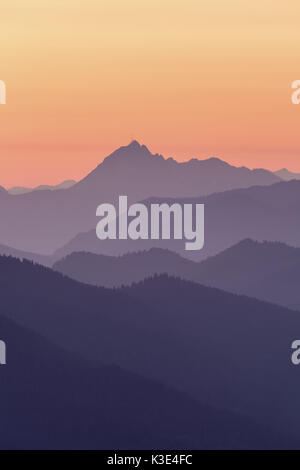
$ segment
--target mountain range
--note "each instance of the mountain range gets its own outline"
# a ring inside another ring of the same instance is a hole
[[[79,234],[60,249],[55,252],[55,258],[59,259],[73,252],[84,251],[101,254],[117,256],[132,252],[147,250],[153,247],[167,249],[178,253],[195,261],[200,261],[212,256],[247,238],[259,241],[279,241],[292,246],[300,246],[299,234],[300,230],[300,181],[294,181],[276,183],[269,186],[254,186],[249,188],[227,191],[204,197],[179,199],[158,199],[152,198],[143,202],[149,207],[153,203],[190,203],[194,204],[203,203],[205,207],[205,236],[204,249],[197,251],[184,251],[184,240],[130,240],[98,240],[95,228],[88,232]]]
[[[33,188],[32,188],[17,186],[12,187],[7,190],[8,193],[14,195],[24,194],[30,192],[35,191],[46,190],[50,190],[67,189],[71,187],[75,184],[76,184],[76,181],[72,180],[66,180],[56,185],[40,185]]]
[[[20,259],[25,259],[36,262],[42,265],[46,266],[50,266],[54,263],[56,259],[54,256],[46,255],[41,255],[34,253],[20,250],[13,248],[9,246],[0,244],[0,255],[11,256]]]
[[[281,179],[267,170],[259,169],[251,170],[245,167],[237,168],[217,158],[202,160],[194,159],[180,163],[171,158],[166,159],[158,154],[153,155],[145,146],[134,141],[129,145],[118,149],[110,155],[83,179],[71,187],[62,191],[55,190],[31,191],[25,194],[13,195],[5,191],[0,191],[0,220],[5,221],[0,230],[0,243],[26,251],[44,254],[50,254],[67,243],[78,234],[94,228],[97,222],[96,209],[99,204],[108,202],[115,203],[120,195],[128,195],[129,203],[153,197],[165,198],[202,197],[211,193],[257,185],[270,185],[277,182]]]
[[[201,262],[196,263],[170,251],[157,248],[153,248],[148,251],[127,254],[119,257],[115,257],[84,252],[75,252],[54,263],[53,268],[65,275],[77,280],[88,284],[109,287],[119,287],[132,284],[158,274],[167,274],[239,294],[243,294],[253,297],[300,310],[300,294],[299,290],[300,268],[300,248],[294,248],[278,242],[257,242],[250,239],[246,239],[216,255]]]
[[[156,448],[205,449],[214,447],[229,448],[236,445],[241,448],[249,448],[258,446],[275,447],[283,444],[278,435],[269,432],[248,420],[236,414],[218,410],[200,404],[186,395],[152,380],[143,378],[113,366],[105,366],[95,361],[87,361],[56,346],[42,337],[0,316],[0,331],[8,346],[9,360],[7,367],[0,367],[1,386],[0,391],[0,449],[148,449]]]
[[[300,173],[294,173],[290,171],[285,168],[281,168],[283,169],[274,172],[275,175],[279,177],[283,180],[288,181],[294,179],[300,179]]]
[[[118,287],[140,281],[157,274],[167,274],[239,294],[243,294],[285,306],[289,308],[300,310],[300,299],[298,285],[300,277],[300,248],[292,247],[280,242],[259,242],[249,239],[244,240],[200,262],[190,260],[166,249],[152,248],[148,250],[128,253],[121,256],[111,256],[92,253],[84,251],[73,252],[59,259],[59,252],[54,256],[46,256],[17,250],[0,244],[0,254],[33,261],[45,266],[49,266],[65,275],[81,282],[97,286],[112,287]]]
[[[258,424],[261,429],[269,429],[284,436],[291,446],[295,446],[300,430],[298,411],[300,407],[299,389],[300,377],[297,368],[291,364],[291,344],[300,329],[299,313],[285,308],[164,275],[121,289],[105,289],[82,284],[63,276],[59,273],[25,260],[21,261],[10,257],[0,257],[0,289],[2,314],[22,327],[44,336],[61,348],[92,361],[108,365],[113,364],[161,383],[184,394],[188,394],[201,405],[205,404],[214,409],[225,410]],[[54,361],[51,370],[69,376],[76,368],[75,364],[60,368]],[[90,391],[95,390],[79,365],[78,369],[82,382]],[[5,338],[11,351],[16,347],[19,352],[17,332],[10,340]],[[36,363],[42,384],[44,376],[39,369],[40,345],[32,365]],[[109,390],[117,390],[119,395],[128,396],[122,385],[112,385]],[[18,386],[18,372],[15,376],[16,389],[19,397]],[[94,415],[95,401],[91,400],[91,409]],[[97,392],[98,407],[103,406]],[[286,445],[283,438],[278,448]],[[149,407],[159,414],[160,409]],[[78,403],[82,396],[79,388]],[[25,393],[24,398],[30,400],[29,395]],[[70,426],[66,419],[63,426]],[[240,446],[238,438],[234,446]],[[24,381],[29,388],[30,380]],[[54,381],[60,387],[56,377]],[[193,424],[190,429],[193,435]],[[218,438],[214,445],[218,446]]]
[[[154,449],[215,449],[287,448],[292,446],[293,440],[261,426],[236,413],[221,410],[202,404],[183,393],[155,381],[138,376],[114,366],[103,365],[96,361],[88,361],[55,345],[41,336],[16,324],[0,315],[0,331],[7,344],[8,350],[8,365],[0,368],[0,411],[1,415],[0,434],[0,449]]]

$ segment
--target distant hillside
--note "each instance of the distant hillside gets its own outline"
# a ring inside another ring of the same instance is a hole
[[[300,310],[300,293],[299,289],[300,271],[300,248],[294,248],[278,242],[266,242],[260,243],[249,240],[245,240],[238,244],[211,258],[202,262],[199,266],[197,281],[202,283],[241,294],[247,295],[279,304],[292,308]]]
[[[237,415],[201,405],[185,395],[153,381],[139,377],[112,366],[103,366],[93,362],[85,361],[58,348],[43,338],[28,331],[5,319],[0,317],[1,338],[6,340],[8,351],[8,362],[6,366],[0,366],[0,410],[1,416],[0,449],[150,449],[157,448],[181,449],[234,448],[275,448],[282,445],[288,446],[288,441],[264,430]]]
[[[97,286],[112,287],[119,287],[123,285],[128,285],[142,280],[153,275],[166,273],[187,279],[196,278],[199,265],[182,257],[179,255],[170,251],[157,248],[153,248],[148,251],[127,254],[119,257],[116,257],[84,252],[75,252],[54,263],[53,269],[81,282]]]
[[[196,263],[169,251],[156,248],[152,248],[148,251],[127,254],[120,257],[114,257],[83,252],[75,252],[58,261],[53,265],[54,269],[76,280],[93,285],[109,287],[115,287],[132,284],[154,275],[164,273],[236,293],[243,294],[283,305],[292,308],[300,310],[300,293],[299,289],[300,269],[300,248],[293,248],[278,242],[257,242],[247,239],[200,263]]]
[[[191,395],[201,403],[206,403],[214,408],[231,410],[286,436],[292,435],[299,439],[300,423],[297,411],[300,407],[299,387],[300,379],[299,370],[290,363],[291,344],[300,332],[300,314],[277,306],[242,296],[238,296],[194,283],[160,276],[122,290],[112,290],[81,284],[47,268],[11,258],[0,257],[0,291],[2,312],[20,324],[34,330],[67,349],[103,363],[116,365],[159,381]]]
[[[291,172],[285,168],[282,169],[274,172],[275,175],[286,181],[288,181],[294,179],[300,179],[300,173],[295,173]]]
[[[234,167],[219,159],[213,158],[205,160],[194,159],[180,163],[170,158],[166,159],[157,154],[151,154],[147,148],[135,141],[129,145],[118,149],[102,161],[97,167],[78,183],[63,191],[55,190],[33,191],[18,195],[0,192],[0,220],[6,220],[0,227],[0,243],[25,251],[49,254],[64,245],[79,233],[87,231],[96,226],[96,209],[99,204],[108,202],[115,203],[120,195],[127,195],[130,202],[138,201],[152,197],[197,197],[216,192],[255,185],[270,185],[281,180],[269,171],[261,169],[253,170]]]
[[[66,180],[56,185],[40,185],[36,187],[31,188],[18,186],[12,187],[8,189],[8,193],[14,195],[19,195],[28,193],[33,191],[48,190],[68,189],[69,188],[76,184],[76,181],[72,180]]]
[[[50,266],[54,263],[55,258],[45,255],[40,255],[40,254],[23,251],[4,245],[0,245],[0,255],[10,256],[21,259],[25,259],[33,261],[46,266]]]

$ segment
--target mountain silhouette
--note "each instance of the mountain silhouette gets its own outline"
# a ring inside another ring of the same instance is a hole
[[[56,259],[55,257],[45,255],[41,255],[34,253],[20,250],[4,245],[0,244],[0,255],[11,256],[20,259],[25,259],[36,262],[42,265],[47,266],[52,266]]]
[[[245,240],[213,257],[203,261],[199,266],[198,281],[208,285],[216,287],[236,293],[248,295],[256,298],[283,305],[287,307],[300,310],[300,295],[299,290],[300,268],[300,248],[294,248],[278,242],[263,242],[261,243],[250,240]]]
[[[110,287],[119,287],[123,285],[130,285],[134,282],[138,282],[157,274],[167,274],[189,280],[235,293],[246,295],[300,310],[300,295],[299,290],[300,268],[300,248],[293,248],[278,242],[258,242],[246,239],[218,254],[201,262],[196,263],[170,251],[157,248],[153,248],[148,251],[127,254],[119,257],[115,257],[84,252],[75,252],[54,263],[53,268],[61,273],[79,281],[92,285]]]
[[[190,279],[197,280],[197,271],[199,268],[199,264],[186,259],[177,254],[170,251],[157,248],[153,248],[148,251],[138,252],[134,252],[118,257],[116,257],[85,252],[75,252],[57,261],[53,265],[53,269],[65,275],[81,282],[93,285],[107,287],[119,287],[123,285],[129,285],[157,274],[168,274],[181,277],[185,279]]]
[[[151,380],[140,377],[113,366],[104,366],[94,361],[87,361],[56,346],[42,337],[31,332],[0,316],[0,330],[7,343],[9,350],[9,363],[4,367],[0,367],[1,386],[0,391],[0,408],[1,416],[0,449],[151,449],[167,448],[171,449],[256,448],[269,448],[290,447],[293,441],[265,429],[237,414],[202,405],[195,400],[182,393]]]
[[[116,203],[120,194],[128,195],[129,203],[153,197],[194,197],[238,187],[248,187],[252,185],[269,185],[280,180],[277,176],[266,170],[250,170],[244,167],[236,168],[216,158],[204,160],[193,159],[187,162],[179,163],[171,158],[165,159],[160,155],[152,155],[146,147],[134,141],[128,146],[120,148],[107,157],[101,164],[75,185],[63,191],[42,190],[16,195],[0,192],[0,220],[5,220],[5,224],[1,224],[0,235],[0,243],[25,251],[48,254],[64,245],[79,233],[88,231],[97,225],[96,209],[100,203]]]
[[[8,193],[12,194],[13,195],[18,195],[23,194],[34,191],[43,190],[52,190],[63,189],[67,189],[71,187],[75,184],[76,184],[76,181],[72,180],[66,180],[56,185],[40,185],[36,187],[31,188],[18,186],[12,187],[8,189]]]
[[[77,184],[77,189],[82,189],[86,187],[90,189],[95,186],[98,191],[99,184],[104,185],[106,194],[110,195],[113,188],[116,195],[125,194],[137,200],[148,197],[144,194],[160,197],[188,197],[203,195],[239,187],[246,187],[258,184],[263,185],[272,184],[279,181],[278,177],[267,170],[261,169],[251,170],[245,167],[234,167],[218,158],[211,158],[204,160],[192,159],[186,162],[178,162],[172,158],[165,159],[162,155],[152,154],[145,145],[140,145],[136,140],[127,146],[121,147],[110,155],[96,168]]]
[[[300,377],[297,368],[291,364],[291,344],[300,332],[299,313],[277,306],[243,296],[237,296],[223,291],[163,275],[129,287],[117,290],[99,288],[79,283],[49,269],[26,261],[22,261],[9,257],[0,257],[0,283],[1,309],[4,314],[20,325],[31,329],[75,354],[79,354],[92,361],[98,360],[105,364],[112,364],[161,382],[168,386],[189,394],[200,403],[205,403],[216,409],[227,410],[242,415],[268,429],[298,439],[300,428],[298,412],[300,405],[299,389]]]
[[[94,253],[117,256],[131,252],[147,250],[153,247],[167,249],[178,253],[195,261],[199,261],[216,254],[247,238],[260,241],[280,241],[292,246],[300,246],[299,234],[300,230],[300,181],[293,180],[288,182],[282,182],[269,186],[260,186],[223,192],[204,197],[181,199],[150,199],[144,202],[149,208],[151,203],[160,203],[165,202],[169,204],[176,203],[203,203],[205,207],[205,236],[204,249],[197,251],[185,251],[183,240],[98,240],[95,228],[88,232],[79,234],[55,253],[55,258],[59,259],[73,252],[86,251]]]
[[[281,168],[283,169],[274,172],[275,175],[286,181],[288,181],[294,179],[300,179],[300,173],[295,173],[291,172],[285,168]]]

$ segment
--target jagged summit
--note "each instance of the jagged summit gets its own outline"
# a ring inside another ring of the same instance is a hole
[[[132,140],[130,144],[126,147],[129,147],[127,148],[138,149],[146,146],[142,146],[137,140]]]
[[[142,149],[146,149],[149,151],[146,146],[141,144],[136,140],[133,140],[127,145],[122,146],[112,153],[112,155],[119,151],[125,151],[129,150],[134,151],[138,151]]]
[[[147,158],[150,157],[163,161],[170,163],[184,165],[192,163],[199,164],[199,163],[206,164],[229,166],[229,164],[220,158],[216,157],[210,157],[205,159],[193,158],[189,160],[183,162],[179,162],[175,159],[171,157],[166,158],[162,155],[157,153],[155,154],[151,153],[146,145],[140,144],[137,140],[133,140],[127,146],[122,146],[106,157],[103,162],[108,161],[114,158],[121,158],[131,160],[138,158],[142,159],[143,157]]]
[[[133,140],[126,146],[122,146],[116,150],[104,159],[103,163],[109,162],[113,160],[120,159],[125,160],[129,162],[133,160],[142,159],[146,159],[156,157],[164,158],[160,155],[156,154],[152,154],[146,146],[141,144],[137,140]]]

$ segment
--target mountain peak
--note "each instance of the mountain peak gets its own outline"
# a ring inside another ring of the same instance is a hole
[[[122,150],[123,152],[126,151],[131,151],[138,152],[145,151],[149,154],[151,155],[150,152],[146,146],[141,144],[136,140],[132,140],[128,145],[124,146],[122,146],[113,153],[115,153]]]
[[[131,148],[132,149],[138,149],[142,148],[142,145],[136,140],[132,140],[130,144],[126,147],[129,149]]]
[[[147,159],[154,156],[145,145],[141,145],[138,141],[134,140],[126,146],[122,146],[116,150],[107,157],[105,158],[104,162],[119,161],[119,158],[128,163],[135,160]]]

